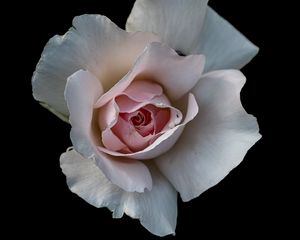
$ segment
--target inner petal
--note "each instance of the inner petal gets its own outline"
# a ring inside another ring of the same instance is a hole
[[[135,127],[142,125],[143,125],[143,123],[145,119],[145,118],[144,114],[140,111],[138,111],[138,112],[135,116],[131,117],[130,121],[132,125],[137,126]]]
[[[151,113],[146,109],[144,108],[140,108],[140,109],[134,112],[130,113],[120,113],[119,115],[133,127],[140,135],[144,137],[154,133],[154,126],[155,118],[153,118]]]
[[[151,115],[154,120],[154,133],[156,134],[161,132],[166,125],[170,120],[171,115],[170,110],[170,108],[159,108],[151,104],[144,106],[144,109],[147,109],[148,111]]]
[[[123,142],[127,145],[130,150],[134,152],[139,151],[147,147],[148,146],[150,141],[154,136],[151,134],[145,135],[147,136],[142,136],[131,124],[120,116],[119,115],[118,121],[114,127],[112,129],[113,133]]]
[[[156,96],[159,96],[163,94],[163,90],[161,86],[158,84],[154,82],[146,80],[138,79],[137,77],[137,80],[133,81],[129,86],[124,92],[126,95],[135,101],[140,102],[148,101],[152,99]]]

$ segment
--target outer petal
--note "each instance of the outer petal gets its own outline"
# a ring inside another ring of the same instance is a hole
[[[122,189],[115,185],[110,182],[95,164],[95,163],[88,159],[83,158],[81,155],[74,150],[62,154],[60,158],[60,164],[63,172],[67,178],[67,183],[71,191],[77,194],[86,201],[90,204],[96,207],[108,207],[110,210],[114,210],[120,204],[120,200],[123,193]]]
[[[205,71],[230,68],[241,68],[249,62],[258,52],[258,48],[253,44],[229,23],[225,20],[209,7],[206,7],[208,1],[202,0],[145,0],[137,0],[127,21],[126,29],[130,31],[150,31],[155,33],[162,37],[163,42],[168,44],[173,48],[181,52],[186,55],[200,53],[205,55],[207,60]]]
[[[114,217],[119,218],[125,213],[129,216],[133,218],[138,218],[143,226],[148,230],[154,234],[160,236],[164,236],[170,234],[175,234],[176,221],[177,217],[177,193],[170,183],[165,178],[153,164],[148,165],[153,179],[153,186],[151,191],[146,191],[143,193],[125,193],[122,198],[120,206],[116,210],[113,215]]]
[[[116,96],[124,91],[134,81],[147,80],[159,83],[164,89],[166,94],[170,100],[177,100],[189,92],[193,88],[200,78],[203,72],[205,59],[203,55],[192,55],[184,57],[179,55],[172,49],[158,42],[153,42],[148,45],[144,51],[139,57],[134,66],[126,75],[107,92],[101,96],[95,105],[96,108],[100,107]]]
[[[163,42],[167,43],[169,45],[174,49],[189,55],[198,45],[203,24],[208,0],[137,0],[127,21],[126,30],[131,31],[147,31],[155,33],[161,36]]]
[[[183,201],[189,201],[216,184],[221,180],[235,167],[242,161],[247,151],[260,137],[257,121],[253,116],[246,113],[241,104],[240,99],[240,91],[245,82],[245,78],[242,73],[236,70],[228,70],[224,71],[218,71],[209,73],[201,79],[193,91],[199,104],[199,112],[197,116],[187,127],[176,144],[168,154],[163,155],[155,160],[159,168],[179,192]]]
[[[143,226],[148,230],[154,234],[161,236],[167,235],[175,232],[177,213],[177,193],[171,185],[160,173],[154,165],[149,166],[153,179],[153,187],[151,191],[147,191],[143,193],[127,193],[117,186],[111,183],[91,160],[84,158],[74,150],[61,154],[60,162],[62,169],[67,178],[67,183],[72,192],[77,194],[89,203],[97,207],[107,207],[114,212],[112,216],[120,218],[125,213],[134,218],[139,218]]]
[[[192,53],[200,53],[205,55],[207,60],[205,67],[205,72],[209,71],[221,69],[226,69],[230,68],[239,69],[246,65],[258,52],[259,49],[237,30],[227,21],[220,16],[212,9],[208,7],[204,24],[202,30],[201,36],[198,47],[193,50]]]
[[[64,99],[64,91],[67,78],[79,69],[84,69],[88,70],[100,79],[105,90],[109,89],[113,84],[124,76],[148,43],[160,40],[151,33],[127,33],[123,30],[119,28],[106,17],[99,15],[83,15],[74,18],[73,23],[73,27],[64,36],[55,36],[49,40],[43,52],[32,79],[33,93],[35,99],[44,103],[57,115],[63,115],[66,119],[68,116],[68,109]]]
[[[94,159],[96,163],[110,181],[127,191],[131,192],[135,191],[139,192],[143,192],[145,188],[151,189],[152,185],[152,181],[149,170],[147,168],[143,163],[133,160],[125,159],[116,159],[98,151],[96,145],[100,144],[98,139],[100,135],[95,136],[95,129],[93,129],[93,107],[96,100],[102,92],[100,83],[90,72],[80,70],[68,78],[65,93],[66,100],[70,113],[70,121],[72,126],[71,135],[71,139],[75,149],[86,157]]]

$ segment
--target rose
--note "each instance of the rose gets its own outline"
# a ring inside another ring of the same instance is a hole
[[[209,71],[228,67],[239,68],[246,64],[257,53],[257,48],[206,5],[207,1],[195,0],[175,1],[139,0],[135,4],[127,23],[127,30],[133,31],[142,30],[143,32],[127,33],[119,29],[105,17],[98,15],[85,15],[75,18],[73,22],[74,28],[62,37],[56,36],[49,41],[34,74],[32,83],[34,97],[55,114],[65,120],[69,118],[72,126],[71,139],[75,149],[62,154],[60,161],[70,189],[91,204],[98,207],[105,206],[112,210],[114,217],[121,217],[124,212],[134,218],[139,218],[143,226],[153,233],[161,236],[175,232],[177,213],[177,190],[185,202],[194,198],[218,182],[232,169],[241,162],[247,151],[260,137],[256,120],[245,112],[240,102],[239,93],[245,81],[244,76],[237,70]],[[201,76],[204,65],[203,57],[197,53],[205,53],[206,59],[205,74]],[[181,53],[189,56],[179,56],[169,46]]]
[[[173,146],[180,135],[185,125],[194,118],[198,111],[198,107],[193,94],[187,94],[201,76],[204,65],[204,56],[198,55],[184,57],[180,56],[173,50],[157,42],[153,42],[147,46],[130,71],[110,89],[104,93],[101,83],[93,74],[88,71],[79,70],[69,77],[65,89],[65,97],[70,114],[70,122],[72,126],[71,137],[75,149],[86,157],[93,156],[97,164],[110,181],[128,192],[143,192],[145,188],[152,189],[152,179],[148,169],[142,163],[135,160],[152,159],[166,152]],[[186,107],[184,105],[185,99],[181,99],[181,108],[186,108],[186,118],[182,121],[182,112],[172,106],[170,100],[175,101],[181,98],[187,95]],[[124,162],[123,158],[131,158],[130,165],[123,166]],[[130,177],[122,176],[131,172]],[[112,157],[123,157],[120,159],[112,159]],[[112,161],[115,166],[111,167]]]

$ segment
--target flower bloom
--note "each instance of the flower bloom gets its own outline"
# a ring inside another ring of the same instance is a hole
[[[69,121],[72,127],[70,134],[74,149],[62,154],[60,160],[62,169],[66,176],[70,189],[95,207],[108,207],[113,213],[113,217],[119,218],[125,213],[133,218],[139,218],[142,225],[155,235],[163,236],[175,232],[177,213],[177,191],[184,201],[189,201],[219,182],[236,166],[240,163],[248,150],[260,137],[256,120],[252,115],[247,114],[240,102],[240,91],[245,82],[245,78],[239,70],[218,70],[226,68],[240,69],[254,57],[258,50],[255,46],[210,8],[205,0],[137,0],[129,17],[126,26],[127,32],[119,28],[106,17],[99,15],[84,15],[74,18],[73,27],[63,36],[54,36],[47,44],[33,76],[32,84],[34,98],[63,120]]]

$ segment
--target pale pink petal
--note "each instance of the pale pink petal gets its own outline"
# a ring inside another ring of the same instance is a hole
[[[154,134],[153,135],[155,134],[154,129],[154,120],[152,121],[147,125],[142,127],[143,128],[137,129],[137,132],[144,137],[149,135],[152,134],[150,135]]]
[[[156,115],[155,128],[156,132],[161,132],[164,127],[169,127],[167,123],[170,121],[170,111],[167,110],[169,109],[162,109],[162,110],[158,112],[157,117]]]
[[[155,118],[152,113],[145,108],[142,108],[143,110],[148,111],[151,117],[150,116],[149,121],[148,123],[144,122],[141,126],[134,126],[137,132],[144,137],[150,134],[151,132],[152,134],[154,133],[155,123],[154,123],[156,119]],[[126,121],[131,121],[131,119],[137,116],[142,111],[138,110],[132,113],[123,113],[121,117]]]
[[[242,73],[236,70],[226,70],[220,71],[210,72],[203,77],[192,91],[195,95],[199,106],[199,112],[195,120],[188,124],[176,145],[169,153],[159,157],[155,160],[159,168],[170,181],[180,194],[183,201],[189,201],[216,184],[220,181],[234,168],[241,162],[249,149],[261,137],[256,119],[251,115],[247,114],[242,105],[240,99],[240,91],[245,82],[245,78]]]
[[[143,149],[149,145],[149,141],[152,139],[153,135],[149,135],[144,137],[140,135],[130,123],[126,121],[121,117],[119,117],[117,122],[116,124],[112,129],[112,130],[117,137],[123,142],[133,151],[139,151]]]
[[[161,109],[156,108],[152,105],[148,105],[144,107],[151,112],[153,116],[152,118],[154,119],[154,125],[155,133],[158,133],[162,131],[162,130],[167,124],[170,120],[170,111],[172,111],[168,108],[159,108]]]
[[[128,113],[133,112],[137,110],[143,106],[145,104],[143,103],[137,102],[129,98],[128,96],[124,95],[118,95],[114,100],[116,103],[119,109],[119,112],[122,113]]]
[[[105,16],[97,15],[88,15],[87,14],[73,18],[73,26],[67,33],[62,36],[55,36],[51,38],[45,47],[40,60],[33,75],[32,80],[33,94],[35,99],[44,103],[43,105],[51,109],[51,111],[65,119],[68,118],[69,112],[64,97],[64,91],[67,79],[72,74],[80,69],[88,70],[100,80],[105,91],[109,89],[127,73],[148,43],[155,41],[160,41],[158,37],[151,33],[141,32],[129,33],[119,28]]]
[[[89,71],[79,70],[69,77],[68,80],[65,91],[65,96],[68,107],[70,114],[69,120],[73,128],[81,126],[82,130],[80,131],[90,132],[93,113],[93,104],[103,93],[103,89],[101,84],[99,80],[91,73]]]
[[[179,56],[174,50],[158,42],[155,42],[148,45],[147,47],[137,60],[133,68],[117,83],[97,101],[95,107],[100,107],[106,104],[107,102],[121,93],[134,81],[139,81],[144,80],[158,82],[164,89],[166,94],[170,100],[176,100],[180,98],[190,91],[198,81],[200,79],[204,66],[204,56],[202,55]]]
[[[164,132],[174,127],[180,123],[183,117],[181,111],[175,108],[170,106],[168,107],[164,106],[163,108],[158,108],[158,106],[162,107],[163,106],[159,104],[151,105],[150,104],[143,107],[153,113],[154,117],[156,120],[155,126],[156,130],[156,132],[160,132],[160,131]],[[167,121],[167,123],[164,122]]]
[[[103,131],[102,132],[101,136],[102,138],[102,142],[105,147],[110,150],[115,151],[121,151],[122,149],[126,149],[127,147],[112,131],[110,128],[108,128]]]
[[[101,130],[103,130],[107,128],[111,128],[117,122],[119,111],[119,109],[117,105],[114,100],[111,100],[99,109],[98,114],[98,122]]]
[[[168,122],[162,130],[163,131],[167,131],[169,129],[173,128],[180,123],[183,117],[181,111],[175,108],[171,108],[169,121]]]
[[[143,102],[148,101],[155,97],[155,96],[159,96],[163,94],[163,91],[162,87],[158,84],[151,81],[144,80],[141,80],[137,81],[133,81],[129,86],[124,92],[125,94],[133,100],[139,102]]]
[[[184,129],[185,125],[193,119],[197,115],[198,111],[198,106],[193,94],[189,94],[188,102],[187,107],[187,111],[185,119],[182,123],[160,135],[153,143],[143,150],[138,152],[126,154],[115,152],[99,147],[99,150],[114,156],[121,156],[130,158],[143,160],[146,159],[151,159],[156,157],[166,152],[171,149],[173,145],[174,145]]]
[[[95,161],[97,165],[109,180],[113,183],[117,185],[125,191],[128,192],[144,192],[147,188],[150,192],[152,188],[152,179],[151,175],[147,166],[141,162],[133,159],[129,159],[121,157],[115,157],[102,152],[95,146],[94,150],[97,151],[97,155],[95,155]]]
[[[124,189],[126,191],[131,192],[135,191],[139,192],[143,192],[145,188],[151,189],[152,185],[152,181],[150,173],[147,167],[139,161],[120,158],[117,159],[99,151],[96,146],[99,145],[100,133],[97,132],[93,124],[93,107],[96,101],[102,93],[102,88],[97,78],[87,71],[80,70],[69,77],[67,83],[65,91],[65,97],[70,113],[70,121],[72,126],[71,133],[71,139],[75,149],[85,157],[93,159],[108,179],[113,183]]]
[[[148,101],[142,102],[137,102],[129,98],[127,95],[121,94],[115,98],[115,101],[119,109],[119,112],[122,113],[130,113],[136,111],[141,108],[146,106],[147,105],[153,105],[157,107],[164,108],[172,108],[172,105],[171,107],[170,102],[165,95],[163,95],[155,97]]]

